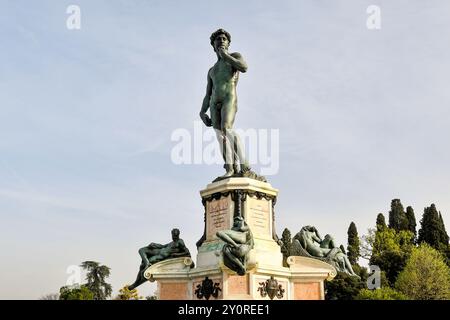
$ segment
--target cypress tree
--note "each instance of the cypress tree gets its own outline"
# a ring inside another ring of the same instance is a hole
[[[410,206],[408,206],[406,210],[406,215],[408,223],[408,230],[412,232],[414,234],[414,238],[413,240],[415,241],[417,235],[416,228],[416,221],[414,211],[412,207]]]
[[[393,199],[391,202],[391,209],[389,213],[389,227],[397,231],[404,230],[408,230],[408,220],[405,213],[403,205],[401,203],[400,199]]]
[[[357,261],[360,255],[359,248],[359,239],[357,230],[356,226],[354,222],[351,222],[347,231],[348,239],[347,253],[350,263],[353,265],[357,264]]]
[[[441,233],[441,242],[444,244],[448,244],[449,242],[449,237],[446,231],[445,225],[443,220],[441,212],[439,210],[439,221]]]
[[[418,242],[420,243],[424,242],[428,244],[432,247],[439,250],[442,243],[443,243],[447,240],[446,244],[448,245],[448,236],[446,236],[445,227],[442,220],[439,216],[439,214],[434,203],[430,205],[432,206],[424,208],[424,213],[420,222],[421,224],[421,228],[419,232]]]
[[[384,215],[382,213],[378,213],[376,221],[377,231],[381,231],[387,228]]]

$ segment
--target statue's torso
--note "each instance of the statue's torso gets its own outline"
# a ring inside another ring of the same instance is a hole
[[[212,89],[211,100],[211,106],[215,105],[215,104],[224,102],[227,99],[236,99],[236,87],[238,80],[239,76],[239,72],[233,68],[230,64],[226,63],[224,60],[220,59],[209,71],[209,76],[211,77],[213,85]]]

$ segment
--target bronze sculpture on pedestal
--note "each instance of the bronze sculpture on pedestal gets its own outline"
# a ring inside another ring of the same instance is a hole
[[[207,80],[207,88],[200,112],[200,117],[207,127],[214,127],[225,164],[224,166],[226,173],[222,176],[218,177],[215,181],[235,176],[247,177],[263,181],[265,181],[264,177],[258,175],[252,171],[244,155],[244,151],[239,137],[233,128],[235,117],[237,110],[237,96],[236,89],[240,72],[245,73],[248,68],[246,63],[241,54],[237,52],[229,53],[228,50],[231,40],[231,35],[223,29],[219,29],[211,35],[210,40],[218,59],[212,68],[208,71]],[[206,113],[209,108],[210,112],[210,118]]]

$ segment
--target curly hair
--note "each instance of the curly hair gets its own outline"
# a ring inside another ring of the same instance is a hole
[[[219,29],[212,34],[210,38],[211,45],[214,47],[214,42],[217,36],[224,34],[227,38],[230,44],[231,42],[231,35],[225,30],[221,28],[222,29]]]

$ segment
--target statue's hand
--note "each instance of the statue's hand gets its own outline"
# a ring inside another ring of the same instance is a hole
[[[219,56],[223,59],[226,54],[226,52],[224,48],[223,47],[219,47],[221,48],[218,48],[218,52]]]
[[[211,127],[212,126],[212,122],[208,115],[205,113],[200,113],[200,116],[203,122],[207,127]]]

